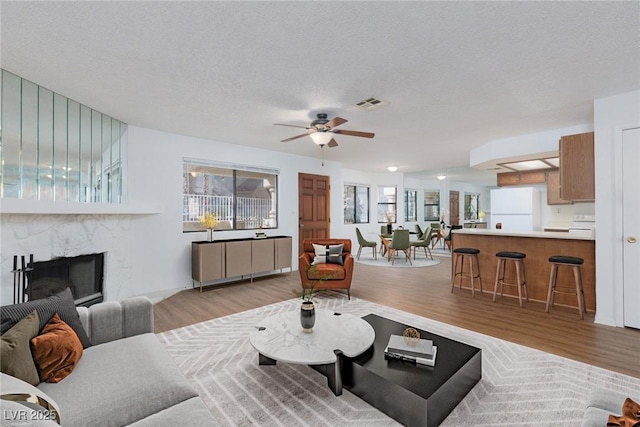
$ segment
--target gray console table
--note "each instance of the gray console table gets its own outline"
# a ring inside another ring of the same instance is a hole
[[[278,270],[282,272],[287,268],[292,272],[292,236],[271,236],[263,239],[249,238],[218,240],[212,242],[202,241],[192,243],[192,274],[193,286],[198,281],[201,292],[203,283],[235,278],[245,279],[243,277],[249,275],[252,282],[255,273],[265,273]]]

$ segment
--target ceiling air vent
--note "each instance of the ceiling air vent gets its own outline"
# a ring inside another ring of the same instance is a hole
[[[369,111],[380,107],[389,104],[386,102],[372,97],[358,103],[356,105],[358,108]]]

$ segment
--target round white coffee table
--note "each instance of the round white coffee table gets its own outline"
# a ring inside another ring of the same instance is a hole
[[[329,386],[336,396],[342,394],[342,356],[353,357],[360,355],[372,346],[375,338],[374,328],[367,322],[361,318],[350,314],[341,314],[326,310],[316,310],[316,319],[312,334],[303,332],[300,322],[300,311],[294,311],[280,313],[262,320],[256,325],[256,330],[250,333],[249,338],[251,344],[259,353],[259,365],[274,365],[278,361],[289,363],[311,365],[327,376]]]

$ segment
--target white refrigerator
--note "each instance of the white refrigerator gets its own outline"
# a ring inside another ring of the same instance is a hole
[[[491,229],[496,229],[496,224],[501,223],[501,229],[505,231],[514,232],[522,232],[537,231],[541,230],[541,226],[540,209],[541,209],[540,192],[536,189],[532,187],[517,187],[515,188],[504,188],[491,190]]]

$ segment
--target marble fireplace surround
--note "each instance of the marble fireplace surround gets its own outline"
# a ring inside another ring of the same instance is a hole
[[[14,255],[24,256],[34,255],[34,261],[45,261],[60,257],[70,257],[105,252],[103,292],[105,300],[116,300],[130,296],[131,290],[127,288],[132,282],[131,259],[131,229],[134,215],[121,213],[93,214],[64,214],[4,213],[0,214],[1,231],[0,235],[1,249],[0,278],[0,305],[13,304],[13,276],[11,272]]]

